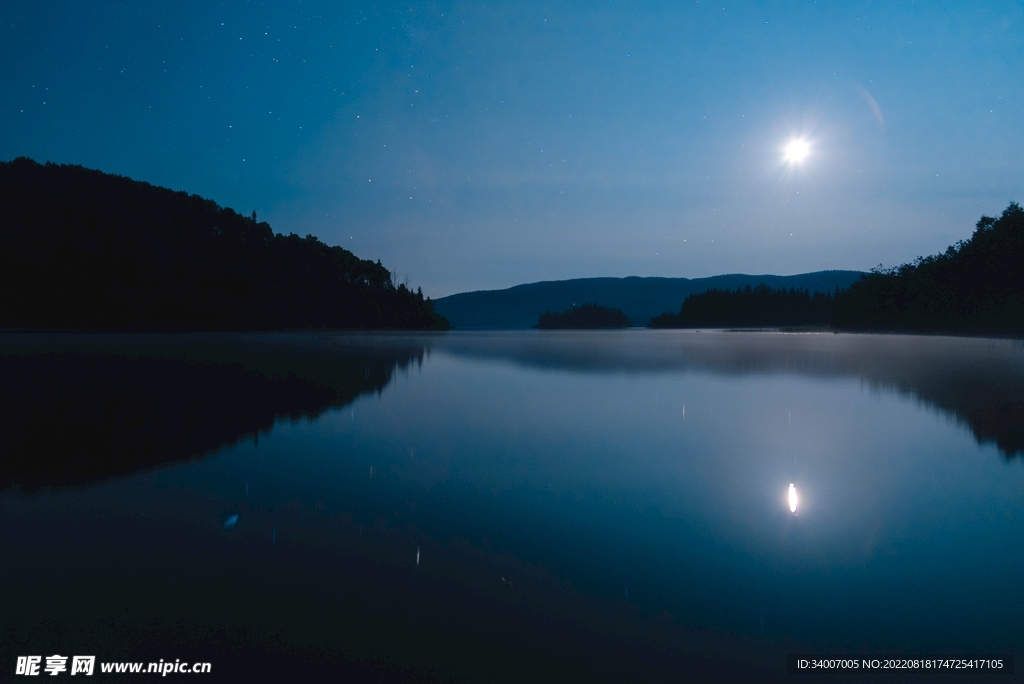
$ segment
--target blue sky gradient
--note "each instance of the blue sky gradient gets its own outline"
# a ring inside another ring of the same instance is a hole
[[[798,3],[450,2],[399,4],[360,2],[22,2],[7,2],[0,18],[0,160],[21,156],[86,166],[202,195],[247,214],[254,209],[279,232],[309,233],[385,264],[433,297],[547,279],[637,275],[698,277],[731,272],[789,274],[831,268],[862,269],[905,262],[968,236],[980,214],[998,214],[1012,200],[1024,200],[1024,88],[1024,8],[1018,3]],[[811,156],[799,167],[783,163],[782,148],[795,135],[811,141]]]

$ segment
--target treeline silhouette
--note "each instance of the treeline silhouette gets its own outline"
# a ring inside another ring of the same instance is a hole
[[[575,307],[560,313],[547,311],[541,314],[537,323],[534,327],[540,329],[606,329],[625,328],[631,325],[629,319],[621,310],[602,306],[588,302],[579,307]]]
[[[1024,332],[1024,279],[1021,275],[1021,265],[1024,261],[1024,209],[1012,202],[998,219],[984,216],[978,222],[971,238],[951,246],[942,254],[919,258],[912,263],[889,269],[877,269],[854,284],[838,298],[832,322],[835,327],[843,329],[877,329],[934,332],[1017,334]]]
[[[732,291],[713,289],[703,293],[690,295],[683,301],[678,314],[666,313],[652,319],[649,328],[691,328],[795,326],[802,325],[827,325],[831,317],[835,303],[835,294],[794,289],[773,289],[763,284],[753,288],[749,286]]]
[[[447,321],[433,311],[431,300],[401,284],[380,264],[359,258],[341,247],[326,245],[313,236],[275,234],[268,224],[242,215],[200,197],[73,165],[39,164],[24,157],[0,164],[0,311],[0,326],[26,328],[253,330],[301,328],[447,329]]]

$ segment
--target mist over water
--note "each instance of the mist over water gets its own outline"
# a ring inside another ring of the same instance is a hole
[[[20,368],[59,368],[63,381],[32,392],[10,381],[0,393],[7,447],[0,541],[9,552],[0,580],[25,589],[0,608],[0,641],[20,653],[95,652],[101,660],[187,657],[244,669],[257,652],[267,668],[294,666],[299,651],[314,673],[326,662],[349,674],[519,680],[541,673],[575,678],[668,680],[701,671],[783,681],[785,652],[1019,652],[1024,610],[1018,587],[1024,512],[1021,416],[1024,405],[1024,349],[1014,341],[962,338],[813,334],[623,331],[619,332],[177,336],[5,336],[0,342],[0,373],[16,380]],[[230,430],[210,433],[219,410],[233,416]],[[143,412],[112,411],[122,396]],[[130,441],[118,422],[134,414]],[[66,447],[59,460],[47,455],[54,443]],[[796,514],[790,509],[790,484],[799,495]],[[102,459],[123,446],[113,465]]]

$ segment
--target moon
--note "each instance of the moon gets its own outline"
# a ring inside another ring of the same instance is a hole
[[[800,164],[806,159],[810,152],[810,145],[808,141],[802,138],[797,138],[790,141],[786,146],[784,150],[784,154],[785,160],[791,164]]]

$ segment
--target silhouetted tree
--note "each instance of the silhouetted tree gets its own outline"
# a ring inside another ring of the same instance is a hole
[[[1024,209],[1012,202],[998,219],[984,216],[978,222],[971,238],[951,246],[942,254],[919,258],[912,263],[889,269],[878,268],[857,282],[838,298],[832,322],[835,327],[846,329],[877,329],[1015,334],[1024,333],[1024,279],[1021,275],[1020,266],[1024,257]]]

